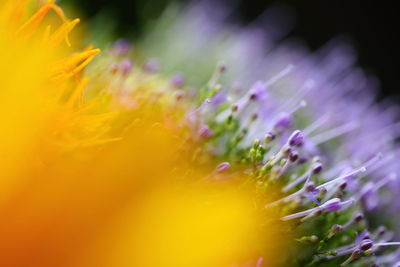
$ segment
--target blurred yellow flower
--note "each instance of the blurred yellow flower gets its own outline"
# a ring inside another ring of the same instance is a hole
[[[199,163],[190,155],[197,149],[182,121],[184,111],[174,106],[172,97],[152,99],[151,88],[163,86],[162,78],[150,84],[137,82],[142,94],[127,96],[134,99],[137,108],[126,110],[120,94],[107,92],[99,81],[90,81],[92,92],[88,97],[84,93],[89,81],[80,72],[100,51],[89,47],[80,52],[72,52],[68,35],[80,20],[68,20],[54,1],[9,0],[1,2],[0,11],[0,118],[0,219],[0,266],[60,267],[65,266],[99,267],[104,266],[228,266],[253,261],[255,266],[257,259],[265,255],[262,242],[269,241],[269,256],[275,256],[279,247],[277,237],[272,235],[266,240],[257,235],[260,225],[250,194],[230,183],[221,185],[202,182],[202,178],[213,172],[212,162]]]

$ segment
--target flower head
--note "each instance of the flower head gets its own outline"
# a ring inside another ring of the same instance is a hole
[[[0,130],[0,154],[3,160],[0,170],[4,178],[0,185],[0,212],[4,219],[0,228],[0,239],[5,256],[0,259],[1,266],[116,266],[120,263],[130,266],[226,266],[247,263],[260,267],[265,263],[272,266],[308,265],[396,264],[399,255],[384,248],[400,245],[393,238],[400,233],[387,231],[381,224],[391,227],[399,221],[386,215],[399,206],[395,198],[398,191],[397,137],[396,116],[372,101],[377,81],[354,66],[354,52],[349,44],[337,38],[314,54],[292,41],[278,42],[284,31],[265,32],[255,25],[239,31],[222,20],[227,9],[202,3],[191,6],[180,16],[171,9],[159,29],[167,26],[169,35],[156,30],[137,47],[145,58],[158,58],[144,62],[132,52],[132,43],[125,39],[114,42],[98,61],[86,68],[100,50],[88,47],[79,52],[69,40],[69,34],[80,20],[68,20],[54,0],[38,1],[39,7],[33,10],[28,1],[7,1],[0,9],[0,72],[4,74],[0,82],[0,116],[3,126]],[[57,30],[46,26],[46,14],[53,11],[60,18]],[[284,248],[299,241],[299,253]],[[210,10],[217,10],[220,16],[209,16]],[[16,251],[26,257],[16,257]]]

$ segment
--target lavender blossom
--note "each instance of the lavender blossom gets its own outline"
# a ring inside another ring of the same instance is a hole
[[[282,10],[273,9],[265,14],[265,19],[273,21],[274,29],[258,21],[246,28],[238,29],[224,20],[230,10],[216,5],[219,16],[206,15],[210,8],[205,1],[179,11],[170,10],[147,38],[139,45],[146,56],[156,56],[165,67],[165,73],[175,73],[170,80],[171,91],[178,89],[184,91],[190,101],[186,121],[196,137],[204,143],[204,150],[221,162],[212,174],[224,172],[230,169],[240,169],[247,178],[243,183],[255,187],[257,206],[275,210],[280,215],[281,223],[288,228],[298,241],[313,243],[305,256],[293,255],[291,261],[283,262],[281,266],[358,266],[371,265],[394,266],[400,259],[399,254],[390,251],[389,247],[398,246],[400,220],[394,212],[400,208],[400,203],[396,197],[400,189],[400,183],[396,178],[400,172],[400,166],[396,161],[400,153],[396,139],[399,135],[398,107],[374,101],[379,85],[377,78],[366,73],[356,66],[355,52],[348,40],[336,38],[317,51],[311,52],[300,42],[284,37],[290,28],[284,15],[278,20],[276,14],[282,15]],[[390,235],[374,234],[383,224],[392,230]],[[263,202],[263,194],[270,186],[278,191]],[[152,73],[156,68],[148,62],[143,67],[145,72]],[[168,27],[168,34],[164,34],[163,28]],[[176,73],[176,69],[182,69],[183,73]],[[262,264],[262,260],[258,260],[257,266]]]

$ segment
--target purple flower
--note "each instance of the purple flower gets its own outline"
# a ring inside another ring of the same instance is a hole
[[[303,136],[300,130],[297,130],[293,132],[288,139],[288,144],[291,146],[301,146],[303,143]]]
[[[160,68],[160,64],[158,60],[154,59],[150,59],[143,65],[143,69],[147,72],[152,73],[157,72]]]
[[[128,74],[132,71],[133,65],[132,61],[128,59],[126,59],[122,61],[120,65],[120,69],[123,75],[127,75]]]
[[[274,126],[274,129],[279,132],[281,132],[290,126],[292,121],[290,115],[284,113],[280,115],[276,122]]]
[[[400,222],[394,215],[400,206],[396,198],[400,191],[400,181],[385,181],[389,174],[400,174],[400,166],[397,162],[400,155],[400,149],[396,140],[400,135],[399,108],[388,102],[374,102],[379,83],[376,78],[364,72],[356,66],[355,52],[348,40],[336,38],[317,51],[309,51],[302,43],[286,39],[278,44],[288,28],[274,30],[274,26],[268,26],[268,31],[263,31],[265,23],[255,24],[242,30],[223,22],[224,16],[207,16],[210,6],[203,3],[196,6],[189,15],[177,19],[177,25],[184,25],[188,27],[168,27],[172,32],[175,28],[182,32],[162,36],[164,43],[173,43],[172,47],[182,47],[182,57],[176,56],[176,61],[168,63],[182,68],[186,67],[191,54],[194,61],[198,54],[205,55],[211,51],[217,51],[219,57],[229,62],[229,71],[217,82],[231,84],[236,81],[243,85],[241,91],[226,87],[216,95],[213,104],[207,106],[207,112],[195,112],[197,129],[214,118],[212,125],[229,128],[226,134],[213,136],[218,147],[214,151],[216,155],[248,162],[248,158],[238,157],[249,148],[258,159],[251,168],[260,184],[281,176],[282,193],[287,195],[273,202],[272,206],[279,204],[289,209],[288,213],[300,211],[283,217],[283,221],[295,219],[307,220],[324,212],[336,212],[357,200],[357,209],[367,216],[352,215],[353,221],[365,219],[366,225],[371,225],[368,219],[385,214],[399,230]],[[349,263],[361,256],[364,250],[374,249],[371,239],[361,239],[355,246],[337,250],[339,255],[352,254]],[[196,74],[215,64],[215,57],[209,53],[211,60],[191,67],[192,74]],[[252,145],[255,140],[261,140],[260,149],[256,150]],[[383,160],[369,161],[381,152],[384,156]],[[349,237],[354,233],[354,227],[344,229]],[[284,205],[293,202],[298,210],[290,210],[290,205]],[[220,105],[219,96],[224,96],[224,105]],[[220,32],[227,33],[228,38],[221,38]],[[218,72],[225,72],[225,67],[219,66]],[[252,120],[253,114],[258,114],[259,120]],[[388,266],[392,266],[398,259],[389,261]],[[168,49],[164,59],[171,59]],[[278,25],[287,20],[278,18]],[[203,129],[204,135],[208,136],[208,129]],[[207,83],[208,77],[199,82]],[[342,222],[334,220],[330,225]],[[314,160],[317,156],[324,162]],[[177,82],[177,88],[184,83]],[[195,96],[199,91],[192,90]],[[277,17],[273,12],[271,19]],[[193,36],[194,29],[197,34]]]
[[[179,72],[174,74],[173,74],[171,78],[171,85],[176,88],[180,88],[183,87],[184,83],[185,83],[185,79],[183,73]]]
[[[312,167],[312,173],[314,174],[318,174],[322,171],[323,167],[322,163],[318,161],[314,163]]]
[[[231,168],[231,164],[228,162],[223,162],[219,164],[218,164],[215,171],[219,173],[224,172],[230,169]]]
[[[210,128],[207,125],[203,124],[200,127],[199,132],[199,136],[205,139],[208,139],[212,137],[212,133]]]
[[[339,210],[344,206],[348,204],[353,203],[353,201],[352,199],[345,201],[342,202],[339,198],[334,198],[330,200],[329,200],[323,204],[322,203],[321,208],[325,211],[327,211],[334,212]]]
[[[132,46],[131,42],[127,39],[121,39],[117,41],[112,45],[112,50],[119,56],[123,56],[127,55],[130,51],[132,47]]]
[[[249,93],[249,99],[252,100],[262,101],[266,99],[267,96],[266,87],[262,81],[258,81],[250,88]]]
[[[289,153],[289,158],[291,162],[296,162],[299,157],[299,153],[296,151],[291,151],[290,155]]]

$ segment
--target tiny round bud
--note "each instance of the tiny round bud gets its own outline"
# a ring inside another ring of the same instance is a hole
[[[239,107],[237,106],[239,105],[235,104],[231,106],[232,113],[233,112],[237,112]]]
[[[305,190],[308,192],[313,192],[315,190],[315,186],[313,182],[310,182],[306,185]]]
[[[368,239],[364,239],[364,241],[363,239],[360,245],[360,249],[364,251],[368,250],[368,249],[372,248],[373,244],[372,240]]]
[[[185,79],[183,74],[178,72],[178,73],[173,74],[171,78],[171,85],[176,88],[180,88],[183,87],[184,83],[185,83]]]
[[[317,162],[313,164],[312,169],[312,173],[315,174],[319,174],[322,170],[323,168],[322,164],[318,161]]]
[[[354,222],[358,223],[359,222],[364,218],[364,215],[361,213],[357,213],[354,218]]]
[[[338,224],[334,224],[331,229],[331,231],[335,234],[341,232],[343,230],[343,226],[342,226]]]
[[[210,128],[206,125],[204,124],[200,126],[199,132],[199,136],[205,139],[208,139],[212,137],[212,133]]]
[[[291,146],[301,146],[303,143],[303,137],[302,133],[298,130],[295,130],[290,136],[288,140],[288,144]]]
[[[293,151],[289,154],[289,158],[291,162],[294,162],[298,159],[299,155],[297,151]]]
[[[227,67],[225,63],[224,62],[220,62],[218,65],[218,68],[219,72],[224,73],[226,71]]]
[[[153,59],[151,59],[147,61],[143,66],[143,70],[150,73],[153,73],[158,71],[160,67],[160,65],[158,61],[159,60]]]
[[[284,155],[289,155],[290,154],[292,150],[291,147],[287,146],[285,146],[283,150]]]
[[[274,128],[278,130],[278,131],[282,131],[290,126],[292,121],[290,116],[289,116],[286,114],[282,114],[280,118],[276,121]]]
[[[381,226],[378,227],[377,232],[378,235],[381,236],[385,234],[387,230],[386,227],[381,225]]]
[[[308,160],[308,158],[306,157],[300,157],[298,161],[298,164],[301,165],[307,162]]]
[[[320,209],[316,210],[313,214],[315,216],[320,216],[322,214],[322,210]]]
[[[276,136],[276,135],[271,132],[269,132],[265,135],[264,140],[267,144],[268,143],[274,140]]]
[[[123,56],[129,53],[132,47],[132,46],[131,42],[127,39],[121,39],[117,41],[112,45],[112,50],[119,56]]]
[[[327,189],[324,187],[323,187],[319,189],[320,191],[320,195],[325,195],[327,193]]]
[[[340,184],[339,189],[341,190],[345,190],[345,189],[347,186],[347,182],[342,182],[344,183]]]
[[[258,162],[262,161],[264,156],[263,155],[260,151],[257,151],[256,156],[255,158],[257,162]]]
[[[371,239],[370,237],[370,233],[368,231],[364,236],[362,240]]]
[[[371,256],[373,253],[372,249],[367,249],[369,250],[363,251],[363,255],[369,257],[367,256]]]
[[[131,71],[133,67],[133,64],[131,60],[127,59],[126,59],[122,61],[120,65],[120,68],[123,75],[128,75]]]
[[[256,93],[252,93],[251,95],[250,93],[249,99],[253,101],[257,100],[257,94]]]

